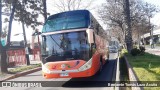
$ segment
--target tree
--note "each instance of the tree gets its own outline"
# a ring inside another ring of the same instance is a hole
[[[42,14],[44,18],[44,21],[48,20],[47,19],[47,15],[50,13],[47,13],[47,7],[46,0],[42,0],[43,9],[41,10],[43,11]]]
[[[2,59],[4,58],[3,55],[4,51],[3,53],[3,46],[1,41],[2,33],[2,0],[0,0],[0,72],[2,73],[6,73],[7,71],[7,64],[6,60]]]
[[[0,41],[0,66],[1,72],[2,72],[6,73],[7,71],[7,57],[6,52],[10,45],[10,41],[11,31],[12,23],[13,19],[17,21],[22,22],[23,32],[25,32],[25,30],[24,25],[28,26],[26,27],[30,26],[34,29],[36,29],[37,26],[43,24],[37,20],[38,17],[41,12],[43,12],[42,8],[43,4],[42,6],[42,1],[40,0],[34,0],[36,1],[30,0],[4,0],[3,3],[6,3],[3,5],[4,7],[4,9],[12,8],[9,10],[11,10],[11,14],[9,16],[9,20],[6,19],[6,22],[9,21],[7,37],[7,42],[6,46],[2,46],[2,44]],[[2,35],[1,36],[2,31],[2,20],[1,15],[2,13],[2,0],[0,3],[0,14],[1,12],[0,17],[0,38]],[[43,0],[45,1],[47,0]]]
[[[29,26],[33,28],[33,30],[34,30],[38,29],[36,27],[43,24],[41,23],[43,22],[38,21],[38,18],[41,13],[41,11],[42,13],[44,9],[41,9],[44,7],[42,7],[43,5],[41,4],[45,3],[46,0],[43,0],[43,3],[42,0],[34,0],[36,1],[30,0],[18,0],[16,4],[17,4],[15,8],[15,15],[14,20],[22,23],[22,27],[24,39],[25,44],[24,45],[24,46],[26,50],[28,46],[27,45],[26,33],[24,32],[26,32],[25,29],[26,25],[28,28]],[[27,65],[31,64],[30,63],[28,53],[26,52]],[[10,4],[9,2],[6,3]],[[43,15],[45,15],[44,13]]]
[[[120,42],[124,42],[125,41],[126,46],[127,44],[126,39],[128,39],[128,36],[135,36],[139,34],[139,36],[149,31],[147,28],[149,27],[147,14],[146,14],[146,8],[147,8],[145,4],[147,4],[146,3],[140,0],[130,0],[130,20],[128,21],[126,16],[129,14],[125,8],[125,7],[129,7],[124,5],[127,5],[122,1],[124,0],[116,0],[116,3],[115,0],[107,0],[98,11],[99,15],[99,16],[104,23],[108,25],[111,30],[113,30],[114,33],[118,35],[115,35],[120,37],[122,41]],[[130,30],[127,29],[128,27],[127,23],[131,21],[131,25],[128,26],[131,27],[132,33],[133,34],[128,35]],[[151,10],[152,11],[154,12],[150,13],[152,12],[148,13],[153,15],[156,9],[153,9],[153,6]],[[134,41],[139,38],[134,37],[133,40]],[[129,38],[131,39],[131,37]],[[129,41],[131,42],[131,40]]]
[[[17,1],[18,0],[13,0],[12,5],[13,5],[12,10],[10,17],[9,24],[8,28],[9,28],[7,36],[7,42],[5,46],[2,46],[2,42],[0,47],[1,51],[0,54],[1,54],[0,58],[1,62],[1,66],[0,66],[2,74],[3,73],[7,73],[8,72],[7,67],[7,50],[10,45],[10,39],[11,31],[12,23],[14,15],[15,8]],[[1,3],[0,8],[1,6],[0,10],[1,8],[0,12],[2,13],[2,1],[0,3]],[[1,22],[1,32],[2,30],[2,20]],[[1,16],[2,15],[1,13],[0,18]],[[1,21],[2,19],[3,18],[0,19]]]
[[[130,53],[132,49],[133,46],[132,41],[132,35],[131,22],[130,9],[130,4],[129,0],[125,0],[124,4],[125,2],[124,9],[125,15],[126,25],[126,29],[127,27],[126,32],[125,36],[126,34],[125,39],[125,40],[128,52]]]
[[[113,36],[119,36],[116,38],[121,38],[121,39],[120,43],[121,41],[124,45],[125,41],[124,42],[125,38],[125,27],[124,29],[125,23],[125,15],[123,11],[123,1],[121,0],[117,0],[117,2],[116,2],[113,0],[107,0],[107,2],[102,4],[102,5],[101,9],[100,7],[98,11],[100,19],[105,23],[103,24],[107,24],[109,27],[112,33],[113,34],[117,34]]]
[[[54,7],[58,9],[58,10],[62,12],[67,11],[75,10],[82,9],[93,9],[91,6],[94,1],[95,0],[87,0],[89,1],[83,0],[54,0]]]

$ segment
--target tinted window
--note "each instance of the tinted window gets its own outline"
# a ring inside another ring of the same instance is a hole
[[[77,13],[79,14],[73,14],[69,15],[71,14],[65,15],[60,15],[56,17],[54,17],[48,20],[47,21],[44,26],[42,32],[49,32],[63,30],[72,29],[83,28],[87,28],[89,25],[89,13],[88,15],[81,13],[82,14]]]

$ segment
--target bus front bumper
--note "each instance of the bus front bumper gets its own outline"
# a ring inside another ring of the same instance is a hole
[[[52,78],[73,78],[84,77],[88,77],[94,75],[94,72],[90,72],[92,71],[90,69],[83,71],[73,70],[69,70],[63,71],[61,70],[57,71],[59,70],[48,73],[46,73],[42,71],[43,77],[47,79]]]

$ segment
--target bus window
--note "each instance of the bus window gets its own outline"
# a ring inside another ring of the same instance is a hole
[[[84,31],[80,31],[82,32],[77,32],[63,33],[59,34],[47,35],[45,36],[46,38],[46,41],[42,41],[45,43],[43,43],[43,47],[48,48],[49,52],[48,50],[48,56],[52,56],[52,61],[51,59],[52,63],[54,61],[59,61],[63,60],[63,61],[67,60],[78,59],[89,60],[90,56],[89,55],[90,51],[88,50],[90,50],[89,45],[87,38],[86,32]],[[47,51],[42,51],[45,53],[47,53]],[[45,50],[47,49],[43,49],[41,50]],[[41,39],[44,40],[45,40],[45,39]]]
[[[62,30],[74,29],[79,28],[85,28],[86,27],[87,29],[88,25],[88,20],[85,15],[79,15],[75,14],[75,15],[63,17],[59,17],[55,18],[52,19],[47,21],[44,26],[42,32],[50,32]]]

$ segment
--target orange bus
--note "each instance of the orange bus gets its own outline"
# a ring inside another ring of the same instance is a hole
[[[49,17],[44,24],[41,36],[42,36],[41,52],[42,64],[42,69],[43,77],[46,78],[69,78],[84,77],[88,77],[93,75],[102,70],[102,67],[108,59],[109,55],[108,50],[108,45],[107,35],[104,31],[100,25],[88,10],[75,10],[73,11],[69,11],[56,14]]]

